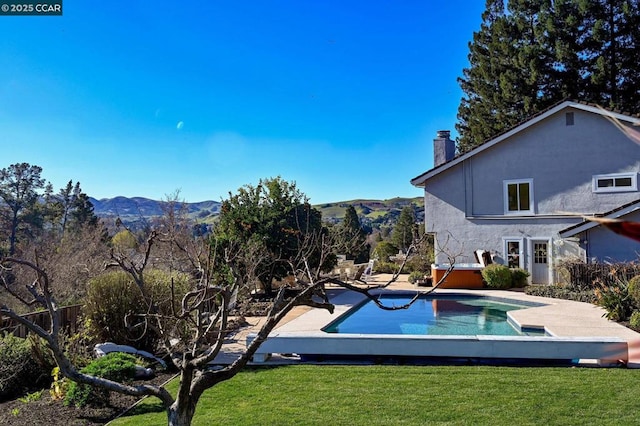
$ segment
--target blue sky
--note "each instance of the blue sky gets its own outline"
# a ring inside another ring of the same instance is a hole
[[[0,17],[0,126],[1,168],[21,161],[42,166],[44,176],[58,190],[69,180],[80,181],[84,192],[93,197],[136,196],[160,199],[178,190],[185,201],[220,200],[244,184],[256,184],[260,178],[279,176],[294,181],[314,204],[361,198],[378,199],[421,196],[408,180],[433,166],[432,142],[437,130],[454,128],[461,93],[457,80],[467,63],[468,43],[480,25],[484,2],[476,0],[336,1],[216,1],[153,2],[131,1],[95,2],[64,0],[63,17]]]

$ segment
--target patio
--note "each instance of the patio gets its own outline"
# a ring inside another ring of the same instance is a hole
[[[508,312],[512,321],[523,328],[545,329],[547,336],[428,336],[348,335],[330,334],[320,331],[323,327],[340,316],[362,300],[364,296],[336,288],[327,290],[336,309],[333,315],[325,310],[302,307],[296,307],[271,334],[253,358],[255,363],[284,363],[297,362],[310,357],[298,355],[330,356],[381,356],[498,359],[575,360],[580,364],[610,365],[624,363],[631,367],[640,366],[640,334],[603,317],[604,312],[602,308],[585,303],[531,296],[519,291],[485,290],[454,290],[438,289],[436,293],[480,294],[494,298],[541,303],[546,305]],[[246,341],[261,323],[262,318],[251,318],[252,327],[241,330],[225,349],[226,354],[216,359],[216,363],[224,363],[223,359],[243,350]],[[416,287],[404,280],[400,280],[389,287],[387,292],[428,291],[429,287]],[[391,275],[382,274],[371,277],[376,284],[386,282]]]

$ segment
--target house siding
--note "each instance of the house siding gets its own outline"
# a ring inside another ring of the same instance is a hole
[[[532,261],[530,241],[541,239],[549,241],[553,259],[569,253],[585,256],[601,258],[614,253],[605,232],[599,229],[589,231],[589,251],[574,241],[558,244],[558,232],[583,220],[574,216],[567,216],[566,212],[578,213],[587,215],[606,212],[640,198],[640,192],[594,193],[592,189],[592,176],[600,174],[640,171],[640,146],[629,139],[606,118],[599,114],[569,107],[559,111],[504,140],[425,180],[425,225],[427,232],[436,233],[436,263],[446,263],[453,254],[458,262],[474,262],[473,251],[479,249],[490,250],[499,263],[505,259],[504,238],[517,238],[523,241],[522,253],[528,270]],[[504,181],[513,179],[533,179],[534,216],[504,216]],[[625,246],[616,255],[622,258],[633,252],[633,246]],[[566,112],[574,112],[574,125],[566,126]]]
[[[591,260],[596,259],[611,262],[621,262],[640,261],[640,243],[628,238],[613,233],[609,230],[600,226],[591,229],[581,234],[581,245],[584,249],[587,260]],[[640,222],[640,210],[626,216],[625,220],[637,221]]]

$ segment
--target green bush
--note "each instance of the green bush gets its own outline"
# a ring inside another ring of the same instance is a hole
[[[83,313],[87,321],[89,335],[100,341],[108,341],[120,344],[134,344],[137,348],[153,352],[159,337],[154,329],[144,326],[142,317],[132,321],[141,325],[137,327],[127,328],[124,321],[125,316],[130,313],[143,314],[148,312],[148,308],[139,289],[130,276],[121,270],[100,275],[89,282]],[[161,314],[171,316],[171,280],[174,280],[175,303],[179,303],[182,297],[186,293],[189,279],[186,274],[170,274],[157,270],[153,270],[144,274],[147,290],[153,299]]]
[[[525,294],[536,296],[562,299],[582,302],[594,304],[597,303],[597,298],[593,290],[577,290],[572,286],[563,285],[559,284],[560,285],[539,285],[527,286],[525,290]]]
[[[420,272],[426,275],[429,275],[431,270],[431,266],[433,262],[433,256],[429,256],[421,254],[416,254],[407,261],[405,265],[404,271],[409,273],[414,272]]]
[[[135,377],[136,359],[133,355],[122,353],[111,353],[93,361],[80,371],[83,373],[119,382],[124,382]],[[69,387],[65,397],[65,405],[74,405],[78,407],[83,407],[87,405],[99,406],[108,404],[109,398],[109,391],[103,388],[89,386],[89,385],[72,382]]]
[[[373,257],[379,259],[380,263],[384,263],[389,262],[389,257],[398,254],[399,251],[397,247],[391,243],[387,241],[380,241],[376,246],[373,252]]]
[[[425,275],[425,273],[420,271],[414,271],[409,274],[408,279],[409,283],[414,284],[416,281],[424,279]]]
[[[42,365],[35,360],[33,354],[33,340],[18,338],[11,334],[0,336],[0,401],[4,401],[17,396],[22,395],[26,392],[48,385],[50,380],[48,366]]]
[[[628,286],[627,287],[629,295],[637,307],[640,307],[640,275],[632,277],[628,282]]]
[[[630,318],[630,324],[629,324],[631,328],[637,331],[640,330],[640,311],[636,310],[632,314]]]
[[[530,275],[528,271],[520,268],[511,268],[512,280],[512,286],[518,288],[525,287],[528,283],[527,279]]]
[[[491,264],[483,268],[481,273],[483,278],[487,284],[488,288],[499,289],[506,289],[512,287],[512,275],[511,271],[507,266],[498,264]]]
[[[375,272],[380,273],[395,273],[399,271],[400,265],[397,264],[393,262],[376,262],[375,265]]]

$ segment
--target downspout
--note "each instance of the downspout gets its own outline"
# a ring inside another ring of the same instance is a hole
[[[585,246],[585,263],[591,263],[590,249],[589,242],[589,230],[586,230],[585,233],[584,248]]]

